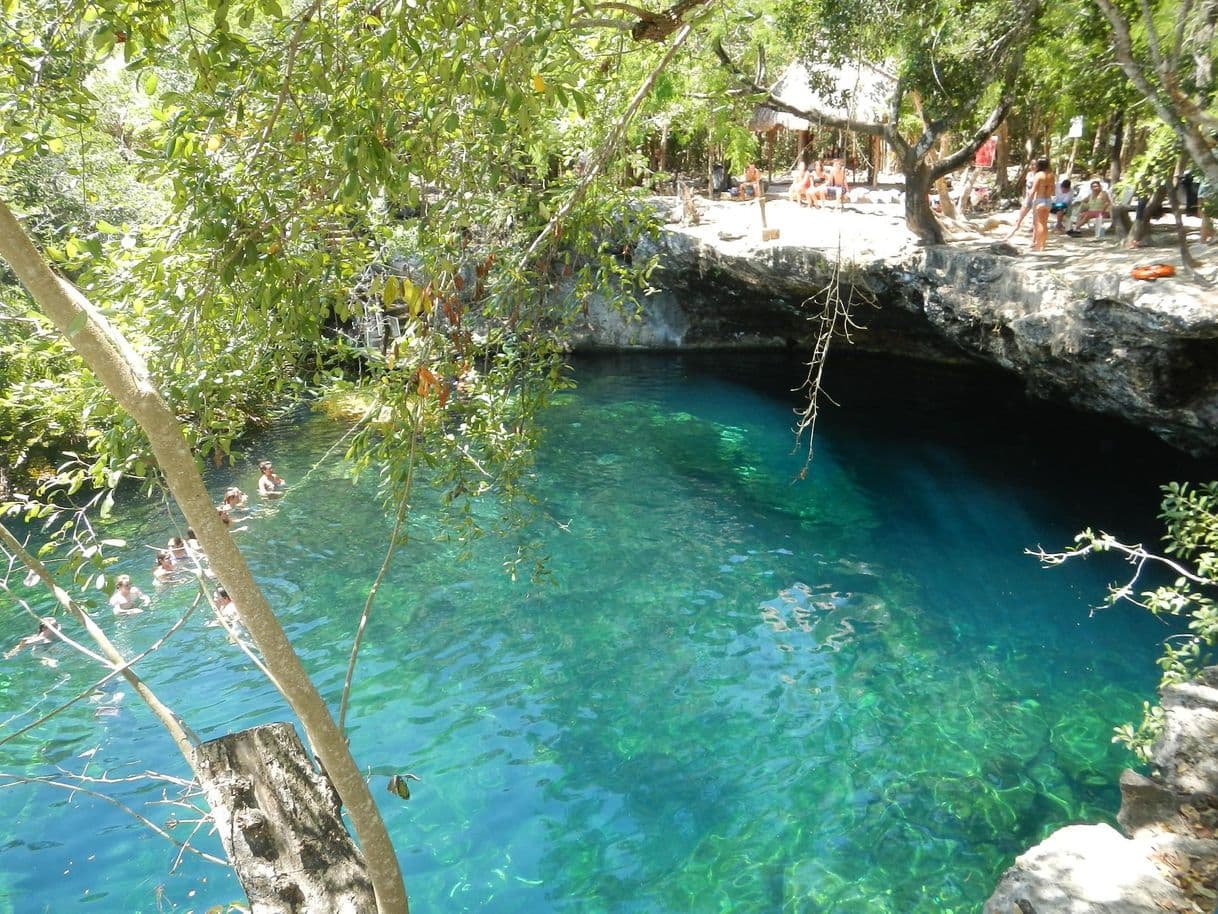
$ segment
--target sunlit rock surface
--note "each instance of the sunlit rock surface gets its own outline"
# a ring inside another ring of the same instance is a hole
[[[1054,832],[1048,839],[1016,859],[1015,863],[1003,876],[995,892],[983,908],[983,914],[1161,914],[1165,911],[1189,910],[1186,899],[1160,866],[1152,860],[1153,843],[1129,840],[1107,825],[1074,825]]]
[[[1165,689],[1161,700],[1166,715],[1163,735],[1152,749],[1153,776],[1147,777],[1128,770],[1121,777],[1122,802],[1118,820],[1127,837],[1106,825],[1078,825],[1060,829],[1023,855],[1007,870],[984,909],[984,914],[1124,914],[1213,911],[1218,900],[1218,765],[1214,755],[1218,740],[1218,667],[1209,667],[1192,681]]]

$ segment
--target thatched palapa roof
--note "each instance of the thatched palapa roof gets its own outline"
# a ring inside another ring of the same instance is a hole
[[[831,116],[878,123],[887,120],[891,97],[896,85],[895,77],[879,68],[865,63],[849,64],[838,67],[823,65],[811,70],[797,62],[788,67],[770,90],[773,97],[803,111],[817,111]],[[812,121],[763,105],[756,109],[748,125],[753,132],[766,132],[780,126],[793,130],[810,129]]]

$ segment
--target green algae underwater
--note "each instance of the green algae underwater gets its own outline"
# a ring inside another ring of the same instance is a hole
[[[540,518],[529,531],[548,558],[547,582],[512,581],[501,566],[513,543],[484,538],[465,562],[436,534],[434,504],[420,495],[410,540],[382,589],[352,697],[351,741],[392,829],[415,911],[554,912],[976,912],[1013,856],[1064,823],[1113,820],[1117,775],[1133,759],[1110,736],[1153,695],[1159,644],[1170,630],[1131,607],[1090,613],[1121,568],[1090,563],[1045,572],[1023,549],[1060,546],[1087,524],[1154,541],[1157,485],[1191,468],[1140,435],[1024,402],[1008,382],[912,365],[894,371],[863,359],[834,370],[811,473],[803,483],[790,431],[802,369],[781,355],[586,358],[576,363],[577,389],[556,398],[536,468]],[[177,850],[106,803],[46,786],[12,783],[11,776],[44,777],[63,769],[116,779],[151,769],[183,774],[166,737],[124,687],[108,686],[31,734],[1,747],[0,911],[220,911],[242,895],[231,873],[187,854],[171,874]],[[320,416],[302,415],[271,430],[245,465],[213,474],[211,485],[254,487],[256,458],[269,455],[291,487],[282,502],[252,518],[240,543],[323,693],[337,704],[350,637],[391,525],[367,480],[352,489],[329,450],[342,431]],[[216,629],[197,616],[140,669],[204,737],[284,717],[278,698]],[[21,726],[98,678],[55,649],[57,668],[18,658],[0,668],[5,731]],[[175,532],[162,507],[134,502],[105,532],[133,543],[116,568],[151,593],[149,549]],[[166,590],[143,616],[103,624],[128,651],[148,646],[190,600],[189,593]],[[135,781],[96,786],[161,823],[190,816],[177,806],[141,806],[162,796],[160,784]],[[384,788],[400,772],[418,774],[407,802]],[[1,624],[7,644],[27,631],[10,612]],[[213,852],[217,842],[200,832],[195,843]]]

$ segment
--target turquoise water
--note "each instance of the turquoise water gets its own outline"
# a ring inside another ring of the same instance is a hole
[[[486,540],[463,565],[436,538],[425,501],[373,619],[354,698],[351,738],[398,844],[414,911],[559,912],[976,912],[1013,856],[1060,824],[1111,818],[1119,801],[1113,783],[1129,756],[1109,742],[1113,725],[1133,718],[1157,680],[1153,661],[1164,627],[1129,608],[1088,616],[1119,569],[1092,563],[1045,572],[1021,550],[1038,543],[1057,547],[1088,523],[1153,538],[1156,487],[1180,468],[1142,438],[1023,403],[1003,381],[862,361],[836,371],[810,480],[799,483],[789,430],[799,367],[777,356],[587,360],[578,364],[579,387],[550,410],[537,481],[544,518],[534,529],[549,557],[550,584],[512,583],[501,569],[509,544]],[[368,484],[352,489],[328,449],[342,430],[307,415],[258,442],[293,487],[274,513],[254,518],[241,544],[321,688],[337,702],[349,640],[390,527]],[[188,856],[171,875],[176,850],[105,803],[45,786],[0,788],[0,911],[203,911],[241,896],[227,871]],[[166,737],[122,685],[86,702],[0,750],[0,771],[39,777],[62,768],[121,779],[151,768],[182,774]],[[278,699],[217,630],[195,617],[142,672],[204,737],[283,717]],[[0,667],[4,733],[85,688],[92,679],[68,660],[51,669],[21,657]],[[133,650],[151,642],[189,597],[170,590],[147,615],[105,625]],[[172,531],[164,509],[136,503],[107,532],[137,543],[161,544]],[[161,797],[161,786],[135,782],[98,787],[134,806]],[[149,550],[132,546],[120,567],[151,593]],[[407,770],[420,776],[407,803],[383,790],[386,776]],[[232,482],[254,489],[253,463],[210,479],[217,493]],[[5,644],[29,630],[10,610],[0,624]],[[158,824],[180,808],[141,807]]]

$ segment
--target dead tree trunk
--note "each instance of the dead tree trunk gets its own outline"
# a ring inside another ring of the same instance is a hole
[[[252,906],[252,914],[376,914],[376,902],[363,855],[346,830],[341,815],[338,796],[328,779],[315,768],[291,723],[273,723],[203,742],[196,751],[196,772],[215,819],[217,831]]]
[[[973,210],[972,193],[977,173],[976,167],[970,165],[966,170],[959,189],[955,202],[957,210],[960,214],[967,214]]]

